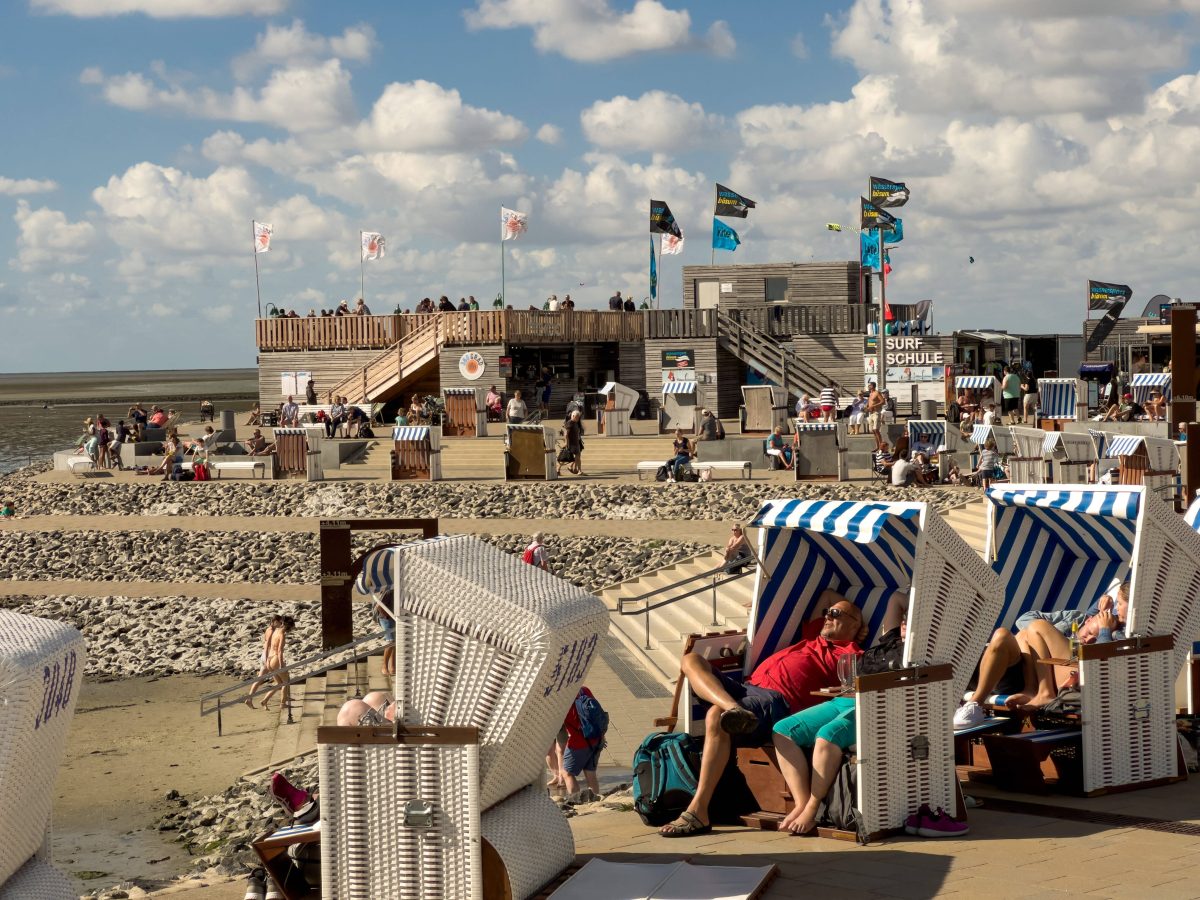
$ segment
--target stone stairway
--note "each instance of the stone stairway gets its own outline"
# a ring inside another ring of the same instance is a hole
[[[709,589],[649,613],[650,631],[649,637],[650,649],[646,650],[646,615],[618,615],[618,601],[670,586],[721,564],[723,557],[719,551],[713,551],[607,588],[600,594],[610,611],[611,631],[646,667],[651,674],[667,687],[674,688],[685,638],[690,634],[717,631],[746,629],[749,611],[746,605],[752,600],[754,575],[734,580],[718,580],[716,590],[716,622],[714,626],[712,578],[672,591],[665,592],[651,601],[656,602],[705,584]]]
[[[357,477],[364,477],[384,479],[390,478],[390,458],[391,444],[390,440],[376,439],[367,444],[366,450],[343,464],[342,471]]]
[[[587,475],[610,476],[635,476],[637,463],[643,460],[667,460],[671,450],[671,436],[635,436],[609,437],[587,433],[584,438],[583,469]],[[480,438],[442,438],[442,477],[449,479],[476,477],[481,473],[491,472],[498,476],[503,474],[503,439],[498,437]],[[563,479],[573,477],[564,472]],[[755,476],[760,472],[756,463]]]

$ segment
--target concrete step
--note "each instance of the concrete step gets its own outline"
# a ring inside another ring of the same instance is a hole
[[[325,701],[326,677],[315,676],[300,684],[292,686],[291,710],[293,722],[289,724],[286,708],[280,710],[268,762],[269,768],[277,768],[299,755],[315,747],[315,728],[320,722]],[[272,699],[278,703],[280,695]]]

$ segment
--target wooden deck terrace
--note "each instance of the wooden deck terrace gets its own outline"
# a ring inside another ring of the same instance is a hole
[[[717,337],[716,309],[674,309],[631,312],[578,310],[562,311],[505,310],[362,316],[256,319],[255,326],[257,348],[262,351],[387,349],[431,320],[437,322],[439,344],[506,344],[510,345],[637,342],[649,339]],[[728,311],[738,320],[774,335],[864,333],[867,317],[863,306],[843,304],[786,305],[773,304]]]

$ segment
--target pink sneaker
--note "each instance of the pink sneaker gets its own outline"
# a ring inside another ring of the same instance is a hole
[[[960,837],[969,833],[969,826],[964,822],[958,821],[952,818],[940,807],[933,812],[927,804],[922,804],[917,813],[908,817],[905,824],[905,831],[910,834],[928,838],[955,837]]]
[[[277,772],[273,774],[269,788],[269,795],[289,814],[294,814],[308,803],[311,798],[310,793],[292,785],[281,773]]]

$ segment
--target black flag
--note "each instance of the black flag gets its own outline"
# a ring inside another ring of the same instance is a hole
[[[869,176],[869,200],[879,208],[899,207],[906,204],[909,198],[909,191],[905,184],[900,182],[895,182],[875,176]]]
[[[682,237],[681,229],[665,201],[650,200],[650,233],[662,233]]]
[[[747,218],[748,210],[756,207],[756,203],[718,183],[716,187],[716,194],[715,215],[723,217],[736,217]]]
[[[889,213],[864,198],[860,198],[861,202],[861,221],[860,226],[861,230],[865,230],[878,227],[884,230],[894,230],[896,219]]]
[[[1088,301],[1089,310],[1109,310],[1118,304],[1122,307],[1127,303],[1132,296],[1132,289],[1127,285],[1089,280],[1088,285],[1089,296]]]

